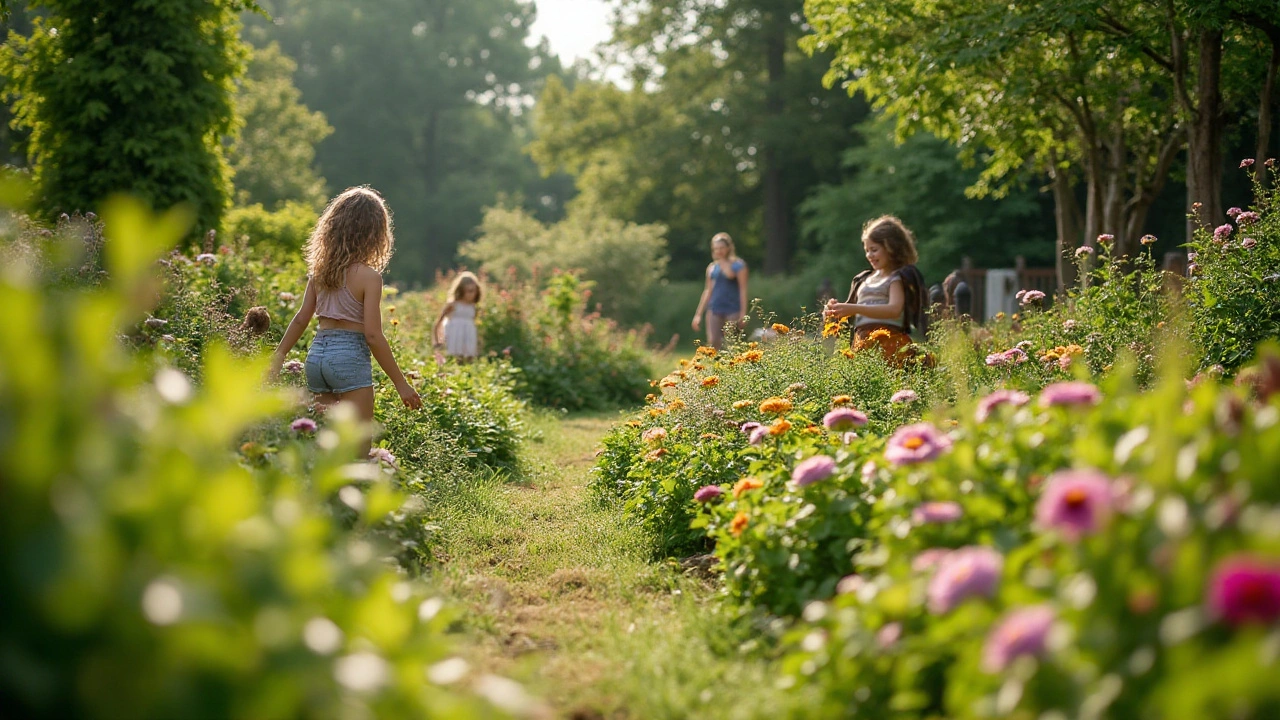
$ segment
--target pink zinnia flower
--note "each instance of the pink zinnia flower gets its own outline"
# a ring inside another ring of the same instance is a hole
[[[985,422],[996,407],[1003,405],[1010,405],[1014,407],[1019,407],[1026,404],[1030,399],[1026,393],[1016,390],[1002,389],[994,392],[981,399],[974,416],[978,422]]]
[[[1258,624],[1268,625],[1280,620],[1280,562],[1243,555],[1237,555],[1220,562],[1213,572],[1208,592],[1208,605],[1213,614],[1231,625]]]
[[[1043,657],[1047,650],[1047,640],[1055,618],[1055,611],[1049,605],[1037,605],[1016,610],[1007,614],[988,637],[983,649],[982,666],[986,672],[997,673],[1006,669],[1013,660],[1020,656]]]
[[[1077,324],[1077,321],[1073,319],[1066,319],[1062,324],[1063,330],[1070,331],[1074,330]]]
[[[1114,234],[1100,234],[1097,238],[1097,242],[1100,244],[1108,244],[1114,241]]]
[[[1068,381],[1050,384],[1043,389],[1039,401],[1041,407],[1048,407],[1058,405],[1090,405],[1098,403],[1101,399],[1101,393],[1095,386],[1089,383],[1076,381]]]
[[[861,468],[861,476],[864,481],[870,481],[874,476],[878,468],[875,462],[871,460],[867,460]]]
[[[1021,304],[1024,308],[1029,305],[1043,301],[1046,296],[1042,291],[1034,290],[1030,290],[1025,292],[1021,299]]]
[[[1053,474],[1048,480],[1036,507],[1037,523],[1044,528],[1057,530],[1068,538],[1073,540],[1100,530],[1106,523],[1112,511],[1113,494],[1110,479],[1097,471],[1085,470],[1065,470]]]
[[[1093,255],[1095,251],[1092,247],[1088,246],[1082,246],[1075,251],[1075,256],[1079,258]]]
[[[854,409],[841,407],[834,409],[826,414],[823,419],[823,425],[830,430],[841,431],[857,427],[865,426],[868,422],[867,416],[862,412]]]
[[[917,423],[898,428],[888,440],[885,455],[886,460],[895,465],[911,464],[932,460],[950,448],[953,443],[949,437],[928,423]]]
[[[283,363],[282,368],[283,371],[290,374],[298,374],[304,371],[304,365],[302,361],[296,360],[290,360]]]
[[[1244,169],[1254,166],[1255,160],[1251,158],[1246,158],[1241,161],[1239,168]]]
[[[918,396],[916,392],[910,389],[903,389],[896,392],[890,399],[892,403],[911,403],[918,400]]]
[[[310,434],[315,432],[318,426],[314,420],[305,417],[296,419],[291,423],[290,427],[294,432]]]
[[[1226,211],[1226,215],[1233,220],[1237,218],[1243,211],[1240,207],[1231,207]]]
[[[963,509],[958,503],[947,501],[933,501],[923,503],[915,508],[912,513],[913,521],[917,524],[941,524],[955,521],[963,517]]]
[[[379,462],[394,468],[398,467],[395,456],[388,450],[384,448],[372,448],[369,452],[368,457]]]
[[[950,552],[939,562],[937,571],[930,580],[927,590],[929,610],[935,614],[945,614],[967,599],[974,597],[993,597],[1003,566],[1003,557],[991,548],[980,546],[968,546]]]
[[[769,436],[769,426],[758,425],[750,431],[749,442],[752,445],[758,445],[762,443],[765,437]]]
[[[1214,232],[1214,239],[1220,243],[1225,242],[1230,236],[1235,229],[1229,224],[1224,224],[1217,227]]]
[[[834,474],[836,467],[835,459],[825,455],[818,455],[798,463],[792,473],[792,479],[798,487],[803,487],[823,480]]]
[[[761,423],[755,422],[747,422],[742,424],[740,428],[743,433],[749,435],[757,428],[761,427]]]
[[[1242,239],[1241,246],[1245,249],[1250,249],[1256,246],[1257,243],[1255,238],[1250,237]]]
[[[880,628],[876,635],[877,645],[882,649],[887,649],[894,645],[901,637],[903,633],[903,625],[899,622],[890,622]]]
[[[721,487],[714,485],[709,485],[701,488],[694,493],[694,500],[700,503],[706,503],[722,496],[725,493]]]
[[[1024,350],[1018,346],[1005,351],[988,355],[985,361],[987,366],[995,367],[1026,362],[1028,358]]]
[[[936,567],[952,550],[944,548],[932,548],[922,552],[912,560],[912,570],[916,572],[922,572]]]
[[[1236,220],[1240,227],[1243,228],[1253,225],[1260,221],[1260,215],[1256,212],[1248,211],[1240,214]]]

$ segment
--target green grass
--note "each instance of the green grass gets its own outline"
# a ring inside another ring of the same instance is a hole
[[[463,608],[461,652],[477,672],[491,672],[516,679],[546,703],[551,716],[579,718],[744,718],[785,715],[786,704],[799,700],[776,689],[768,662],[738,651],[751,638],[720,613],[713,583],[682,575],[678,567],[647,562],[646,539],[614,509],[598,506],[585,490],[597,442],[617,416],[606,414],[566,416],[548,412],[536,415],[532,423],[542,439],[531,444],[534,472],[522,482],[505,482],[498,477],[438,492],[436,514],[442,529],[441,568],[435,576],[442,593]]]

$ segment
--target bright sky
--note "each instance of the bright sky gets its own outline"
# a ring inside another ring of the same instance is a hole
[[[547,36],[552,51],[558,55],[566,66],[571,65],[577,59],[588,56],[595,45],[608,39],[610,35],[608,23],[610,9],[608,0],[536,0],[537,18],[532,28],[532,36]]]

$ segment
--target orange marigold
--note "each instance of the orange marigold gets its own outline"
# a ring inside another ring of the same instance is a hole
[[[672,376],[667,376],[660,381],[659,385],[663,388],[670,388],[674,387],[678,384],[678,380],[671,377]]]
[[[779,397],[772,397],[763,401],[759,408],[761,412],[781,415],[791,411],[793,407],[791,401],[787,399]]]
[[[849,359],[853,359],[855,356],[855,351],[847,348],[840,351],[842,355]]]
[[[700,435],[698,439],[705,440],[718,440],[723,439],[721,435],[714,433],[707,432]]]
[[[840,395],[832,397],[831,404],[834,407],[849,405],[853,404],[853,398],[848,395]]]
[[[759,350],[753,349],[742,354],[741,359],[745,361],[754,363],[759,361],[763,357],[763,352]]]
[[[773,436],[781,436],[790,430],[792,426],[790,422],[782,418],[780,418],[769,426],[769,434]]]
[[[707,346],[702,346],[697,349],[696,354],[706,356],[710,358],[714,358],[717,354],[717,350],[713,347]]]
[[[707,388],[711,388],[716,386],[719,382],[719,376],[709,376],[703,379],[701,382],[702,387]]]
[[[741,401],[734,402],[732,406],[734,410],[741,410],[745,409],[754,405],[754,402],[750,400],[739,400]]]
[[[692,366],[693,369],[699,371],[706,369],[704,365],[695,361]]]
[[[732,520],[730,526],[730,533],[736,537],[740,536],[745,530],[749,523],[749,516],[744,512],[738,512]]]
[[[662,458],[664,455],[668,454],[668,450],[665,448],[658,448],[653,450],[646,455],[646,461],[651,462],[655,462]]]
[[[688,359],[680,359],[679,362],[680,367],[684,368],[689,366],[690,362]]]
[[[652,417],[657,417],[663,415],[668,411],[664,408],[660,407],[654,407],[649,409],[648,414]]]
[[[655,403],[657,399],[657,395],[651,393],[646,395],[645,400],[646,403],[649,404]]]
[[[885,339],[892,337],[890,331],[884,328],[878,328],[870,333],[867,337],[868,341],[872,341],[884,338]]]
[[[790,328],[786,325],[781,323],[775,323],[770,327],[776,332],[780,334],[786,334],[790,332]]]
[[[741,478],[734,486],[733,494],[736,499],[746,492],[763,487],[763,482],[757,478],[751,477]]]
[[[678,398],[676,398],[668,403],[668,410],[674,411],[682,409],[686,406],[684,401]]]

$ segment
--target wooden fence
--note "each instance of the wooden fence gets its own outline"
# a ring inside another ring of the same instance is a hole
[[[1025,259],[1019,255],[1015,261],[1019,289],[1038,290],[1046,294],[1046,305],[1052,303],[1058,287],[1057,274],[1054,268],[1035,268],[1027,267]],[[964,257],[958,273],[970,289],[971,305],[967,312],[971,317],[981,320],[986,318],[986,302],[987,268],[974,268],[970,257]],[[962,312],[966,312],[966,308],[958,308]]]

